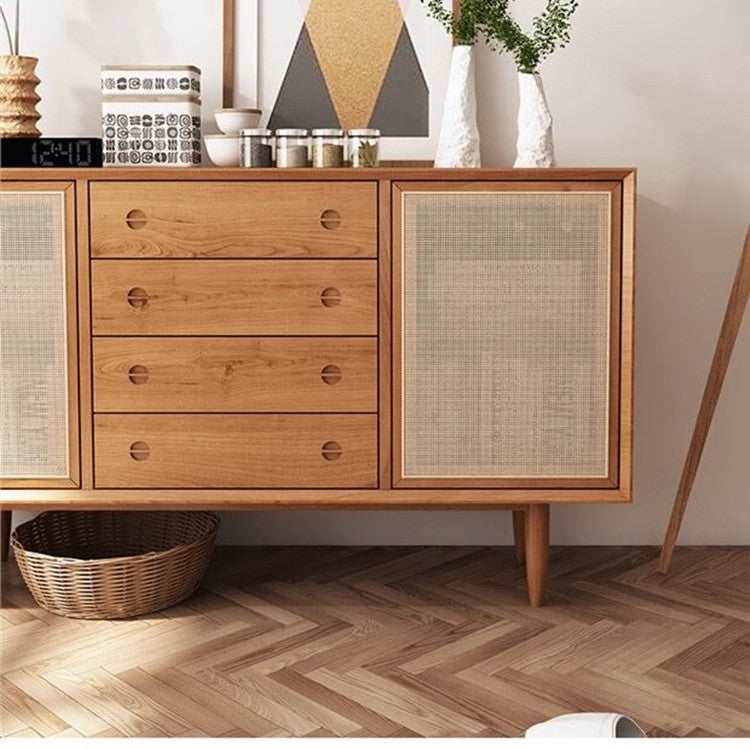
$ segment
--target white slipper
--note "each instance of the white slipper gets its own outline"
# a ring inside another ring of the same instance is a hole
[[[578,713],[563,715],[533,726],[526,731],[525,737],[531,738],[642,738],[646,735],[633,720],[626,716],[615,713]]]

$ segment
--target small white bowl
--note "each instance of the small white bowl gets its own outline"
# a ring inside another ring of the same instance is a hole
[[[228,135],[237,134],[243,129],[258,127],[262,110],[249,108],[221,108],[214,110],[214,116],[218,127],[223,133]]]
[[[204,136],[204,141],[208,155],[214,165],[221,167],[237,167],[240,163],[240,135],[213,134]]]

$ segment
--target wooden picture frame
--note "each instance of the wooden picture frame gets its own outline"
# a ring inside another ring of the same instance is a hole
[[[258,107],[258,0],[222,0],[222,108],[245,107]]]
[[[223,23],[222,46],[222,107],[229,108],[234,107],[234,86],[235,64],[234,60],[235,50],[234,45],[235,23],[235,0],[223,0]]]

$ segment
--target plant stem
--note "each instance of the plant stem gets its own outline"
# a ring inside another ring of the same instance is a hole
[[[14,27],[15,35],[15,50],[14,54],[19,56],[19,39],[20,17],[20,0],[16,0],[15,9],[15,29]]]
[[[6,33],[8,41],[9,54],[13,56],[13,41],[7,19],[5,13],[0,6],[0,13]]]

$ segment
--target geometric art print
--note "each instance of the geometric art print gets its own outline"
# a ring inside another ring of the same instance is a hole
[[[427,84],[403,15],[400,0],[310,0],[303,23],[273,106],[268,123],[269,128],[301,127],[308,128],[379,128],[384,136],[423,137],[429,135],[429,93]]]

